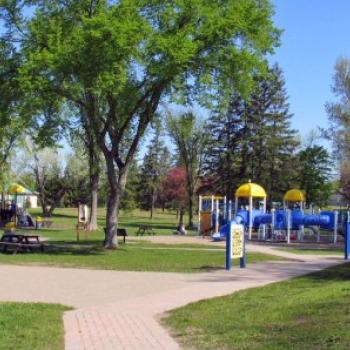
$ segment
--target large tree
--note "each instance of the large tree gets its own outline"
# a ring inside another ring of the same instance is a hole
[[[21,57],[16,51],[14,46],[0,39],[0,60],[1,64],[0,69],[0,152],[0,188],[4,190],[7,176],[9,169],[9,161],[11,153],[15,147],[26,129],[29,127],[31,119],[22,103],[21,98],[22,91],[17,79],[21,62]],[[2,198],[5,198],[3,194]]]
[[[297,177],[300,188],[306,192],[306,199],[309,204],[315,204],[319,206],[322,206],[326,204],[333,191],[333,185],[330,181],[331,171],[331,164],[330,157],[327,150],[322,146],[314,145],[305,148],[298,153],[297,163],[298,169],[298,177]]]
[[[350,144],[350,60],[347,58],[339,58],[336,63],[334,72],[332,90],[337,99],[326,104],[326,108],[329,119],[329,127],[326,131],[326,136],[332,141],[335,158],[337,159],[340,170],[340,192],[346,200],[350,199],[348,191],[349,187],[349,180]]]
[[[221,106],[214,111],[210,117],[207,129],[211,136],[206,155],[206,166],[208,175],[212,176],[217,192],[227,195],[229,199],[233,200],[234,190],[237,185],[250,179],[257,182],[266,187],[270,200],[280,200],[284,192],[293,184],[295,172],[294,168],[295,150],[298,145],[295,132],[291,127],[290,122],[291,117],[282,72],[276,64],[269,71],[267,75],[256,75],[254,79],[254,88],[249,94],[243,94],[234,89],[226,109]]]
[[[168,113],[167,123],[168,131],[170,136],[177,148],[179,164],[185,168],[186,172],[186,189],[187,193],[189,220],[188,225],[189,229],[193,227],[194,194],[197,187],[197,182],[199,178],[204,152],[208,137],[204,129],[204,124],[194,113],[190,112],[176,116]]]
[[[350,154],[350,60],[347,58],[339,58],[336,63],[334,72],[332,90],[338,100],[326,103],[326,109],[328,113],[330,125],[327,134],[332,141],[338,160],[349,160]]]
[[[233,81],[241,88],[249,86],[252,72],[265,69],[264,55],[278,43],[279,32],[272,23],[273,10],[269,0],[228,0],[224,1],[186,0],[167,2],[156,0],[125,0],[119,1],[95,0],[41,1],[37,0],[34,15],[29,20],[24,34],[22,46],[25,56],[25,62],[22,68],[22,85],[35,97],[38,91],[47,91],[79,107],[87,127],[93,131],[106,163],[109,186],[109,195],[107,207],[105,247],[112,248],[117,245],[115,234],[118,221],[118,208],[129,170],[139,144],[161,101],[172,96],[189,102],[205,92],[215,99],[218,91],[224,92]]]

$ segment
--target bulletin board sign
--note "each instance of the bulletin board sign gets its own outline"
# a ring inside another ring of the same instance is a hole
[[[243,258],[244,254],[244,229],[243,225],[238,225],[232,224],[231,227],[231,233],[230,231],[231,237],[231,259],[242,258]]]
[[[245,233],[243,225],[239,224],[232,220],[229,224],[229,229],[226,233],[226,270],[231,270],[232,264],[232,259],[239,259],[239,263],[241,268],[246,268],[246,261],[245,238]]]

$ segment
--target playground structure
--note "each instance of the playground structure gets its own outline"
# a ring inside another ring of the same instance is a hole
[[[7,189],[7,196],[12,197],[10,202],[8,202],[7,206],[2,207],[0,213],[0,225],[6,227],[34,227],[35,225],[34,221],[30,215],[26,211],[26,200],[27,196],[33,194],[21,185],[16,183],[12,183]],[[2,203],[5,204],[5,199],[2,197]]]
[[[229,222],[243,225],[248,240],[274,241],[277,242],[326,242],[337,243],[340,231],[337,229],[343,226],[337,211],[320,211],[316,214],[312,212],[307,214],[305,211],[305,197],[302,191],[295,189],[288,191],[283,198],[283,209],[273,209],[269,212],[266,211],[266,203],[267,195],[264,189],[260,185],[250,182],[240,186],[235,193],[235,204],[233,209],[231,202],[226,203],[226,197],[205,196],[200,198],[199,225],[199,234],[204,234],[205,230],[211,231],[214,240],[221,240],[226,238],[229,230]],[[204,211],[203,201],[210,200],[208,205]],[[220,207],[220,198],[225,204]]]
[[[209,195],[207,196],[199,196],[198,231],[198,235],[209,235],[215,232],[219,232],[221,226],[227,224],[227,206],[226,197],[222,196]]]

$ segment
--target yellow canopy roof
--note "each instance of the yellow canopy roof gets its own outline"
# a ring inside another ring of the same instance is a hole
[[[284,201],[295,202],[305,202],[305,196],[303,192],[301,190],[297,189],[292,189],[288,191],[287,191],[285,195],[284,196]]]
[[[235,196],[238,197],[243,197],[247,198],[252,197],[264,198],[268,197],[263,187],[255,183],[248,182],[248,183],[241,185],[236,191]]]
[[[11,194],[21,194],[26,192],[26,189],[22,186],[18,184],[11,184],[8,190],[8,193]]]

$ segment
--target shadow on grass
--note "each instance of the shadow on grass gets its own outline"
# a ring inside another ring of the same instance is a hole
[[[307,276],[308,279],[311,279],[318,282],[337,281],[350,281],[350,263],[345,263],[345,264],[334,266],[318,272],[313,273]]]
[[[49,244],[45,244],[44,254],[61,255],[59,254],[67,255],[65,254],[74,255],[104,255],[108,252],[117,250],[108,250],[104,248],[102,242],[96,243],[96,241],[73,242],[59,241],[51,242]],[[118,248],[118,252],[125,252],[126,250],[123,244],[120,244]]]

